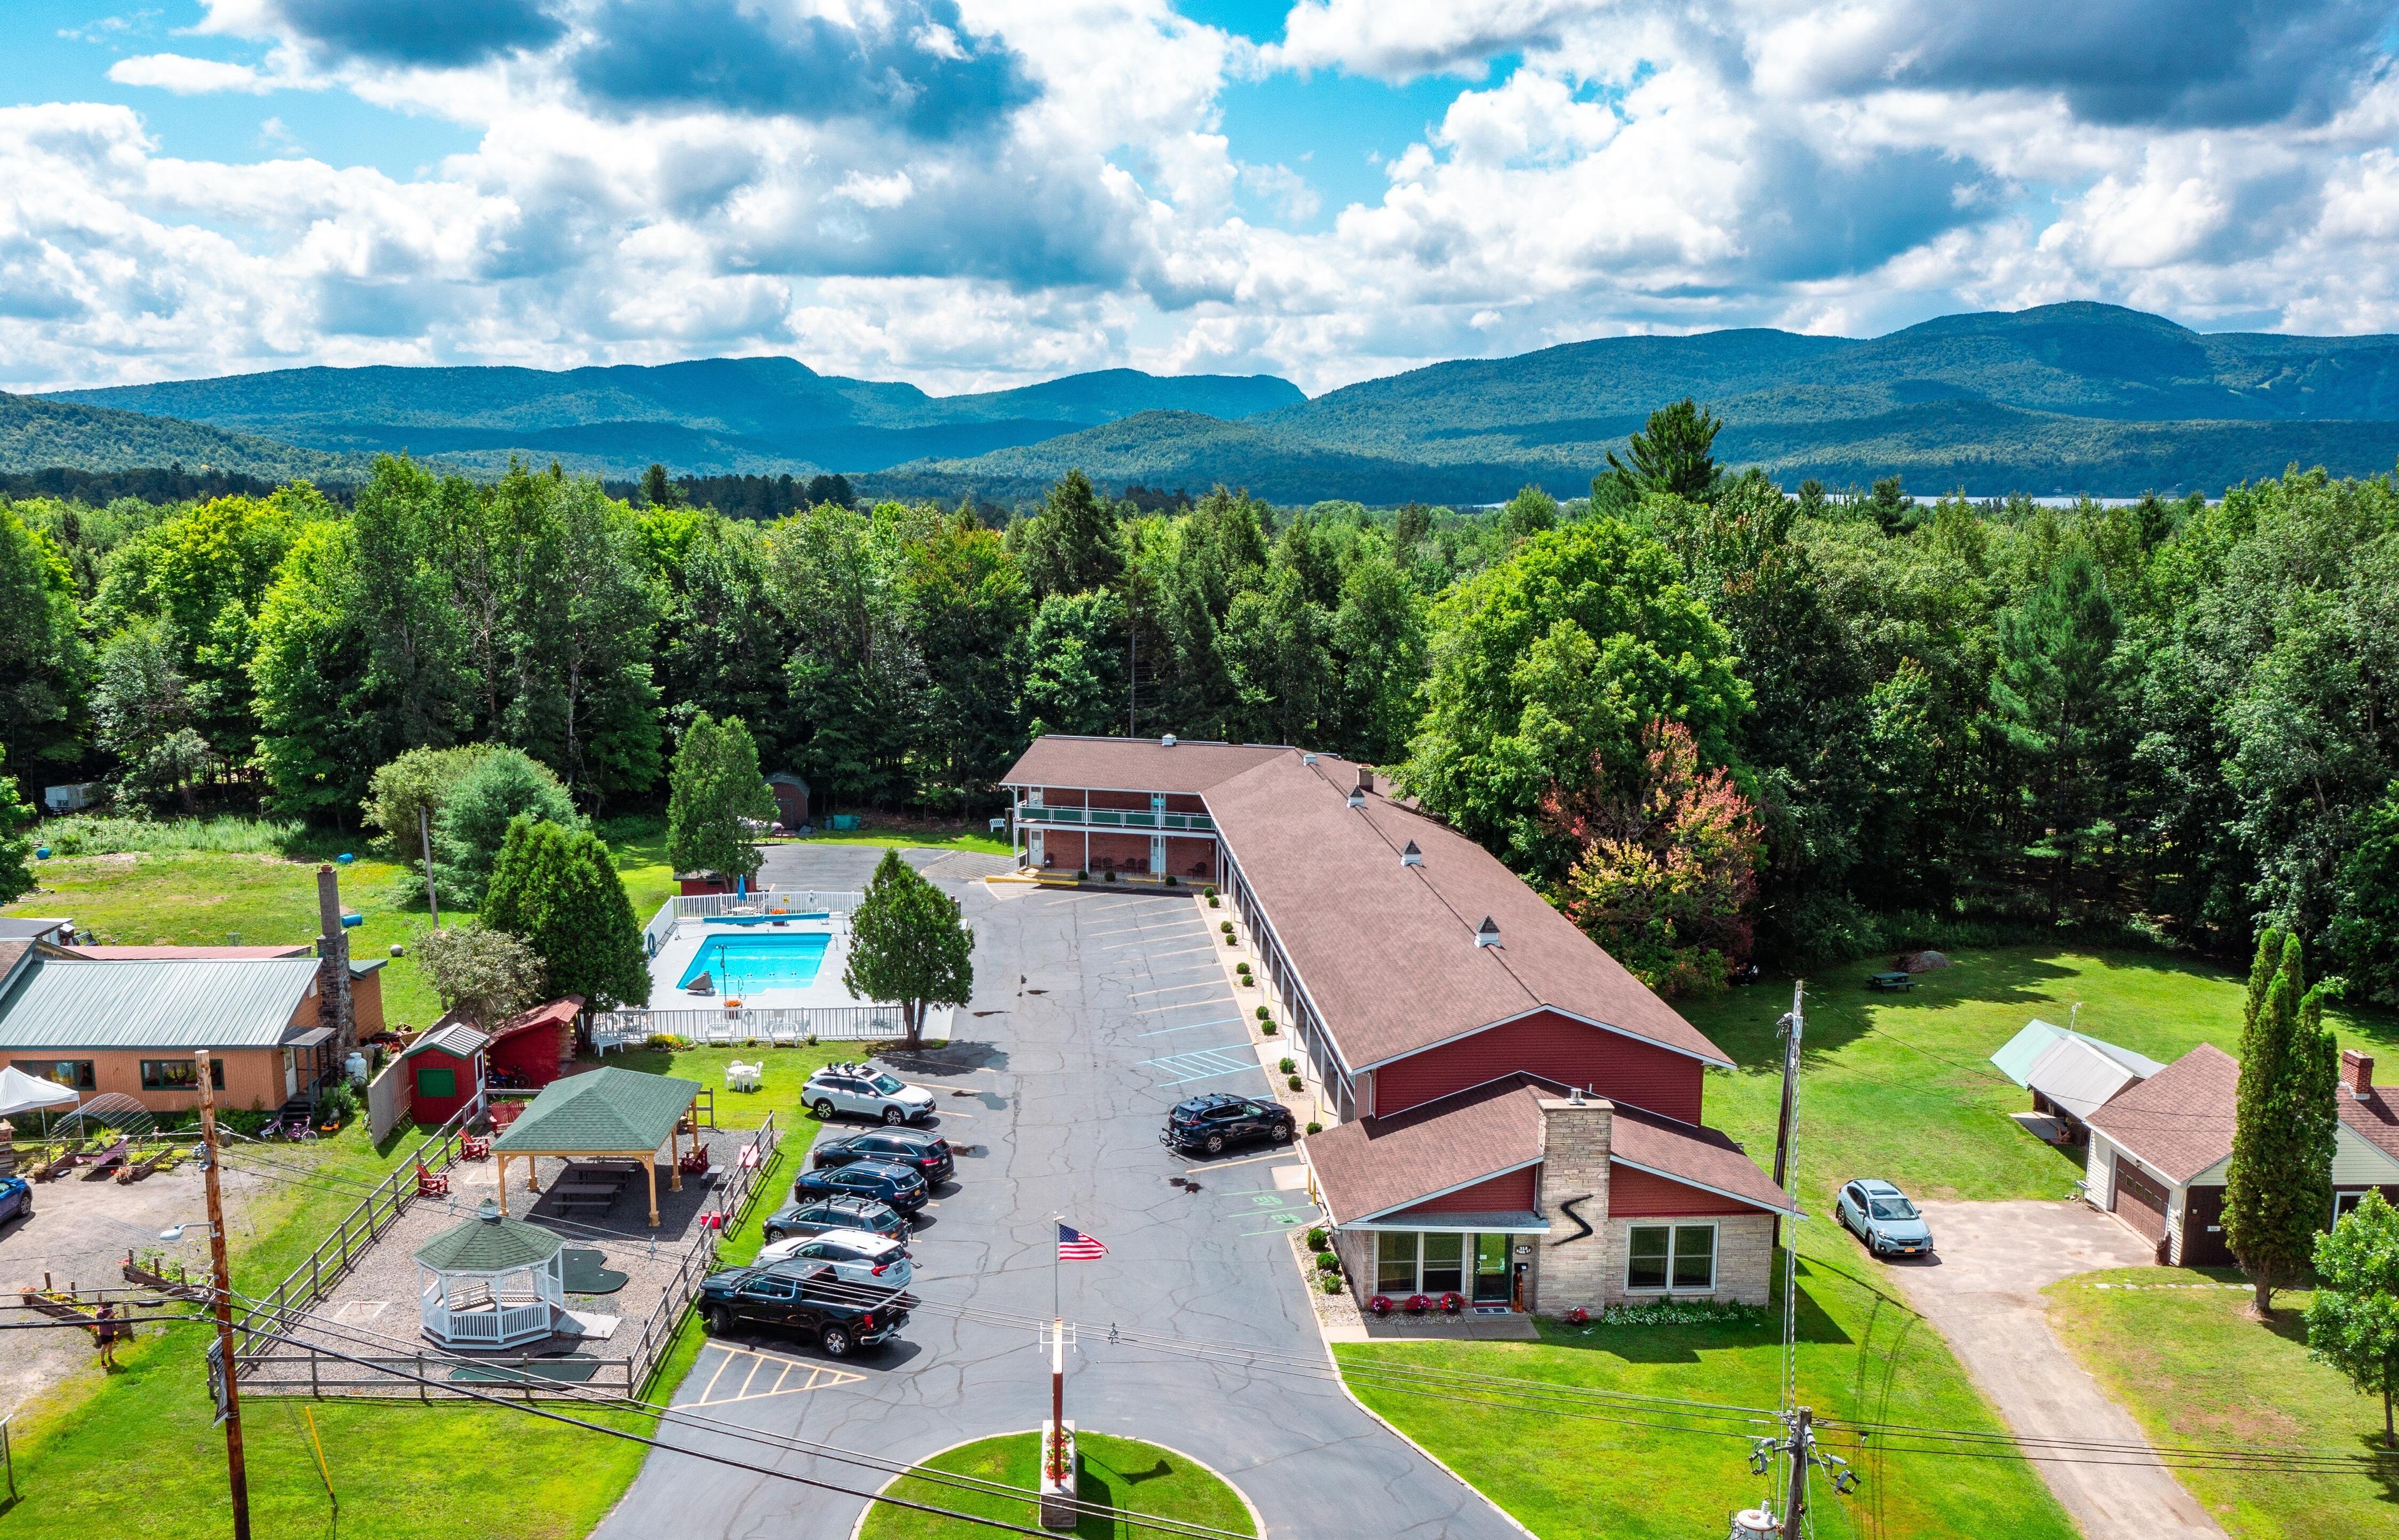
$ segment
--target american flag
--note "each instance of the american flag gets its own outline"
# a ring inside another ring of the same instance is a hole
[[[1097,1260],[1106,1255],[1106,1247],[1099,1240],[1060,1222],[1057,1226],[1057,1258],[1061,1261]]]

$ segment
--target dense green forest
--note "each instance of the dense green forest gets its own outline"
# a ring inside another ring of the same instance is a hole
[[[1573,503],[1529,488],[1495,513],[1333,503],[1282,508],[1236,492],[1112,502],[1070,472],[1029,515],[926,503],[820,504],[757,520],[692,507],[662,475],[627,502],[595,480],[519,466],[485,484],[386,457],[345,509],[305,485],[165,506],[26,497],[0,508],[0,762],[26,786],[102,775],[124,801],[165,811],[255,805],[354,827],[373,770],[412,747],[511,744],[552,769],[587,809],[657,805],[667,755],[696,712],[744,720],[766,764],[805,774],[825,806],[983,813],[998,771],[1044,730],[1306,743],[1390,767],[1425,806],[1490,845],[1652,979],[1704,990],[1739,966],[2051,927],[2238,951],[2267,922],[2326,945],[2357,991],[2390,993],[2399,927],[2399,493],[2392,480],[2297,472],[2225,493],[2118,507],[1915,501],[1892,479],[1848,499],[1720,466],[1712,419],[1687,405],[1660,413]]]

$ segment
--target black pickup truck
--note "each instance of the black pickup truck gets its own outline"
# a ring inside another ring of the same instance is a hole
[[[861,1347],[878,1346],[889,1340],[906,1321],[915,1297],[900,1292],[882,1293],[842,1282],[821,1263],[787,1260],[768,1264],[737,1267],[712,1275],[702,1281],[698,1300],[702,1321],[710,1334],[722,1335],[746,1326],[811,1338],[829,1358],[846,1358]]]

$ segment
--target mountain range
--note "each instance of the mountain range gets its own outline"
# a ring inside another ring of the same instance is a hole
[[[2145,490],[2207,490],[2319,463],[2338,475],[2386,472],[2399,457],[2399,337],[2205,333],[2123,307],[2080,303],[1938,318],[1875,339],[1846,339],[1761,330],[1585,341],[1506,358],[1447,361],[1309,398],[1274,376],[1155,376],[1126,369],[1081,374],[1012,390],[938,398],[905,384],[843,379],[779,357],[546,371],[511,368],[308,369],[0,399],[0,471],[64,464],[97,469],[156,464],[160,453],[251,474],[354,477],[371,453],[399,450],[485,474],[517,454],[624,477],[657,460],[683,474],[842,472],[874,493],[1023,498],[1075,467],[1104,484],[1202,488],[1222,481],[1275,500],[1496,502],[1527,481],[1576,494],[1655,406],[1691,395],[1725,419],[1719,459],[1763,466],[1787,486],[1811,475],[1837,488],[1899,473],[1916,492],[2133,493]]]

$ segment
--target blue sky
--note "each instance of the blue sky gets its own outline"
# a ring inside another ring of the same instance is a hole
[[[1947,312],[2099,298],[2202,327],[2349,333],[2399,330],[2399,100],[2388,9],[2347,0],[1787,0],[1696,7],[1665,0],[166,0],[115,7],[21,0],[1,12],[0,207],[0,389],[100,384],[322,363],[504,362],[544,366],[779,352],[831,371],[979,389],[1099,367],[1284,373],[1312,391],[1448,357],[1504,354],[1600,334],[1750,325],[1868,335]]]

